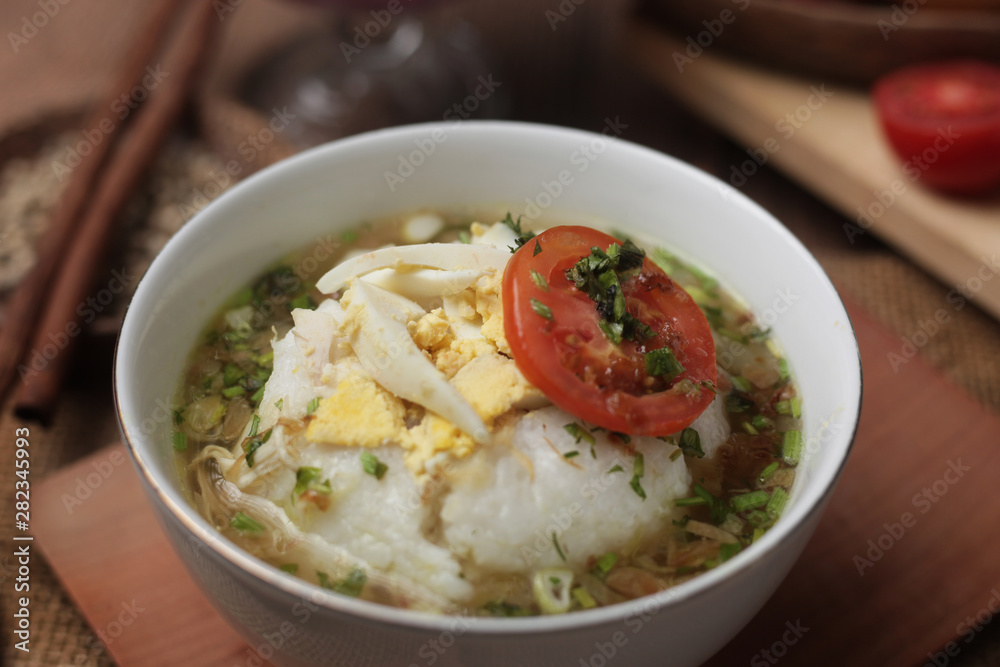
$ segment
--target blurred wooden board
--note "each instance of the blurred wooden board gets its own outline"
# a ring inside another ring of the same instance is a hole
[[[43,480],[32,497],[32,529],[36,543],[108,652],[121,667],[217,667],[221,665],[250,664],[268,666],[221,617],[197,587],[174,552],[148,504],[124,445],[115,443]]]
[[[968,296],[995,317],[1000,316],[1000,194],[981,201],[944,197],[914,181],[891,152],[880,131],[867,91],[831,85],[827,81],[799,79],[733,61],[719,55],[711,46],[696,49],[682,36],[679,40],[642,21],[634,21],[624,41],[630,56],[637,65],[695,111],[748,148],[745,160],[733,165],[726,179],[738,188],[764,164],[773,164],[845,214],[844,231],[848,236],[872,232],[898,248],[950,286],[962,286]]]
[[[887,355],[898,352],[900,342],[862,311],[848,305],[861,344],[865,380],[863,418],[852,456],[818,531],[787,580],[750,625],[709,664],[771,664],[760,652],[792,638],[771,653],[785,665],[920,665],[962,632],[958,624],[1000,602],[1000,572],[994,555],[1000,551],[1000,503],[988,502],[995,492],[995,471],[1000,468],[999,421],[916,358],[893,370]],[[148,506],[122,445],[107,448],[43,481],[34,497],[33,526],[37,543],[94,629],[113,639],[107,647],[121,667],[143,666],[244,664],[252,652],[206,601],[175,556]],[[888,545],[884,524],[899,524],[907,511],[915,517],[860,577],[854,557],[870,558],[868,539]],[[924,515],[913,499],[925,487],[940,490],[945,491]],[[143,608],[127,627],[117,628],[125,604]],[[956,478],[950,463],[970,468]]]

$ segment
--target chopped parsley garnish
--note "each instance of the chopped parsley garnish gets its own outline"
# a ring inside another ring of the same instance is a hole
[[[230,521],[230,526],[241,532],[248,533],[264,532],[265,528],[262,524],[243,512],[237,512]]]
[[[174,450],[179,452],[187,450],[187,439],[186,434],[182,431],[174,431],[172,435],[172,443]]]
[[[633,469],[633,476],[630,482],[630,486],[639,497],[644,500],[646,499],[646,494],[641,484],[641,479],[644,473],[644,458],[642,453],[636,453],[634,458]]]
[[[575,439],[575,443],[580,443],[582,439],[591,445],[595,444],[595,439],[593,435],[577,423],[574,422],[564,425],[563,429]]]
[[[545,292],[549,292],[549,287],[547,282],[542,274],[532,268],[530,271],[530,275],[533,282],[537,287]]]
[[[536,256],[542,252],[542,246],[541,248],[540,243],[536,238],[536,242],[533,251],[533,256]]]
[[[515,247],[510,248],[513,253],[536,235],[532,232],[524,232],[521,223],[521,216],[515,221],[509,211],[505,218],[500,221],[514,232],[517,237],[515,240]],[[536,255],[542,250],[536,241],[536,247],[534,253]]]
[[[553,320],[553,314],[550,308],[536,298],[531,298],[530,303],[533,311],[540,316],[548,320]]]
[[[362,592],[367,580],[367,576],[365,572],[359,568],[355,568],[348,574],[346,578],[338,582],[332,582],[328,574],[321,571],[316,572],[317,578],[321,587],[335,592],[353,597],[359,597]]]
[[[314,397],[308,404],[306,414],[311,416],[317,410],[320,404],[320,397]]]
[[[590,254],[580,259],[565,275],[581,291],[587,294],[595,304],[601,319],[599,325],[607,337],[617,345],[623,340],[638,341],[655,336],[653,330],[627,311],[621,284],[622,280],[630,278],[641,266],[645,253],[628,239],[623,244],[613,243],[605,250],[593,246]]]
[[[308,491],[313,491],[327,495],[331,494],[332,490],[329,479],[320,481],[322,470],[317,467],[301,467],[297,469],[296,478],[296,484],[294,488],[294,494],[299,495]]]
[[[644,355],[645,361],[646,372],[648,376],[661,377],[668,382],[685,371],[684,367],[677,359],[672,350],[668,346],[648,352]]]
[[[255,452],[264,444],[268,441],[273,431],[273,427],[263,432],[252,437],[248,437],[244,442],[242,446],[245,454],[247,465],[252,468],[254,464],[254,460]]]
[[[375,477],[380,481],[388,470],[388,466],[379,460],[375,455],[367,451],[361,453],[362,466],[365,472]]]
[[[250,430],[247,437],[253,437],[257,435],[260,422],[260,418],[258,414],[255,413],[253,416]]]
[[[558,541],[557,534],[553,531],[551,534],[552,541],[556,551],[562,561],[564,562],[568,561]]]
[[[684,429],[681,433],[678,445],[681,451],[687,456],[693,456],[701,459],[705,454],[701,446],[700,435],[697,430],[689,427]]]

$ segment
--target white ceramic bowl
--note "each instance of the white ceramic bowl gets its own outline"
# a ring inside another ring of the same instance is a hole
[[[310,150],[247,179],[204,209],[171,240],[142,279],[124,322],[116,354],[115,385],[121,427],[150,500],[179,555],[206,594],[261,655],[281,665],[316,664],[363,666],[484,665],[603,665],[612,659],[623,665],[696,665],[718,650],[756,613],[787,573],[813,531],[848,454],[858,418],[861,388],[859,353],[850,322],[837,293],[813,257],[771,215],[727,185],[686,164],[643,147],[606,136],[553,127],[511,123],[467,122],[400,127],[353,137]],[[604,220],[614,228],[661,240],[704,263],[746,299],[784,347],[802,396],[806,451],[785,515],[764,537],[729,562],[671,590],[629,603],[561,616],[520,619],[459,618],[424,615],[339,596],[280,572],[225,540],[190,506],[175,466],[170,445],[170,406],[185,361],[199,331],[224,300],[280,255],[364,220],[423,207],[505,205],[515,212]]]

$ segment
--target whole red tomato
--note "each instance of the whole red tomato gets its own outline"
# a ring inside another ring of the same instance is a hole
[[[952,61],[910,66],[891,73],[877,82],[873,92],[875,104],[883,128],[893,149],[904,162],[904,171],[912,178],[940,190],[957,194],[982,194],[1000,186],[1000,66],[978,61]]]

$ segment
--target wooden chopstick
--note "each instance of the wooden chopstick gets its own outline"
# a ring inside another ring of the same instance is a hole
[[[60,209],[75,203],[77,226],[64,222],[64,254],[45,257],[52,263],[44,268],[53,274],[44,284],[33,284],[29,287],[31,304],[19,303],[20,311],[8,310],[8,322],[22,312],[35,313],[38,306],[43,306],[34,332],[16,332],[31,343],[29,350],[42,350],[57,340],[67,344],[56,355],[44,355],[45,364],[34,363],[23,342],[17,349],[18,354],[4,357],[23,359],[20,373],[22,381],[15,400],[15,411],[21,418],[49,421],[71,354],[71,347],[78,336],[68,336],[69,331],[82,331],[78,309],[92,288],[96,272],[103,264],[113,233],[116,216],[141,183],[143,176],[182,111],[197,74],[206,58],[219,20],[211,0],[198,0],[185,14],[179,30],[179,53],[168,74],[137,111],[127,133],[120,131],[117,143],[117,149],[105,167],[93,161],[87,164],[91,172],[79,178],[87,184],[81,199],[93,190],[93,197],[87,206],[73,200]],[[130,55],[127,75],[120,79],[130,91],[149,65],[155,50],[147,44],[137,45]],[[153,34],[143,34],[139,42],[161,41],[169,16],[178,11],[188,0],[162,0],[154,10],[156,22],[150,21]],[[0,367],[0,373],[6,371],[9,377],[0,376],[0,382],[12,379],[13,373]],[[5,352],[9,342],[0,337]],[[5,336],[13,342],[13,334]]]

